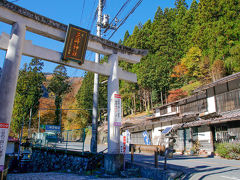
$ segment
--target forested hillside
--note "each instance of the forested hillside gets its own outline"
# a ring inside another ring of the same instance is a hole
[[[37,132],[39,127],[39,119],[40,121],[40,125],[59,125],[61,121],[62,130],[70,129],[74,129],[78,128],[81,124],[81,119],[77,118],[79,113],[76,109],[75,97],[82,83],[82,77],[75,77],[69,78],[65,67],[59,64],[55,69],[53,73],[44,74],[42,71],[44,64],[41,60],[34,58],[29,64],[25,63],[23,69],[20,69],[19,74],[14,104],[11,126],[11,135],[16,136],[20,134],[22,127],[24,127],[24,136],[28,135],[29,126],[32,132]],[[40,128],[41,133],[42,132],[44,128]]]
[[[149,20],[143,24],[139,22],[131,35],[127,30],[125,35],[119,43],[133,48],[148,49],[150,53],[140,61],[141,63],[133,65],[124,62],[120,62],[120,66],[127,70],[137,74],[138,80],[138,84],[129,83],[122,81],[120,83],[120,93],[122,97],[123,113],[125,115],[148,110],[155,106],[172,101],[176,100],[191,94],[192,90],[202,85],[218,79],[224,76],[240,71],[240,18],[239,14],[240,10],[240,4],[239,0],[193,0],[191,5],[188,6],[184,0],[176,0],[174,8],[170,8],[162,9],[158,7],[153,20]],[[92,104],[92,89],[93,75],[87,72],[83,84],[78,93],[77,103],[78,107],[89,108]],[[106,84],[100,85],[100,103],[99,107],[106,107],[106,90]],[[91,114],[86,113],[86,121],[90,120]]]

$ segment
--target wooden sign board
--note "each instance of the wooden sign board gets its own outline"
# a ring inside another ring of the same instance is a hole
[[[67,35],[65,41],[62,59],[65,60],[70,60],[78,62],[80,65],[84,63],[85,56],[87,48],[90,31],[76,26],[70,24],[68,27]]]

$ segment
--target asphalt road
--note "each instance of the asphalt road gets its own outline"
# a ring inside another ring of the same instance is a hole
[[[201,180],[240,180],[240,160],[230,160],[218,158],[208,157],[189,156],[181,155],[174,155],[173,159],[168,159],[167,164],[167,168],[183,171],[187,175],[182,179]],[[149,154],[134,154],[134,162],[149,164],[149,166],[154,166],[154,156]],[[67,147],[69,149],[77,151],[82,151],[82,143],[78,142],[68,142]],[[57,148],[64,149],[66,148],[66,143],[64,142],[62,143],[57,143],[56,146]],[[159,157],[159,167],[163,169],[164,163],[164,157]],[[98,152],[105,150],[107,147],[107,145],[100,144],[98,147]],[[90,145],[85,143],[84,147],[84,151],[90,151]],[[126,160],[130,160],[130,154],[126,155]]]
[[[208,157],[187,156],[179,155],[174,155],[173,159],[168,159],[167,164],[167,168],[183,171],[186,175],[182,179],[201,180],[240,180],[240,161],[238,160],[230,160],[218,158]],[[135,154],[134,157],[134,162],[145,163],[154,166],[154,157],[153,155],[149,155]],[[159,157],[159,167],[163,169],[164,163],[164,159],[163,157]],[[130,160],[130,155],[126,155],[127,159]]]
[[[108,180],[112,179],[117,180],[122,180],[122,178],[100,178],[96,176],[79,175],[75,174],[67,173],[47,172],[43,173],[33,173],[15,174],[8,174],[7,176],[7,180],[70,180],[97,180],[95,179],[102,180]],[[130,180],[148,180],[145,178],[127,178]]]

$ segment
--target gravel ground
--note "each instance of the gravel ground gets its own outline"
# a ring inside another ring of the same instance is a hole
[[[123,178],[99,178],[95,176],[86,176],[74,174],[64,173],[58,173],[50,172],[48,173],[33,173],[15,174],[8,174],[7,176],[7,180],[69,180],[67,179],[73,180],[77,180],[102,179],[112,179],[116,180],[125,179]],[[128,178],[126,179],[135,180],[148,180],[145,178]]]

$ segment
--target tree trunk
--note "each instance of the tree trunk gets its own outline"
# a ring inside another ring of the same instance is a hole
[[[140,104],[139,111],[142,112],[142,97],[140,93]]]
[[[144,90],[144,100],[145,112],[147,109],[147,101],[146,94],[146,90]]]
[[[123,100],[122,98],[121,105],[121,115],[123,119],[124,114],[123,101]]]
[[[147,92],[147,111],[149,111],[150,107],[149,92],[148,90]]]
[[[161,105],[163,105],[163,92],[161,90]]]
[[[152,90],[150,93],[150,96],[151,108],[152,109],[154,105],[153,106],[152,94]]]
[[[132,103],[131,110],[131,115],[134,114],[134,109],[133,105],[134,107],[133,97],[131,97],[131,105]]]
[[[134,96],[136,96],[135,92],[133,97],[134,109],[134,114],[136,114],[136,97]]]

